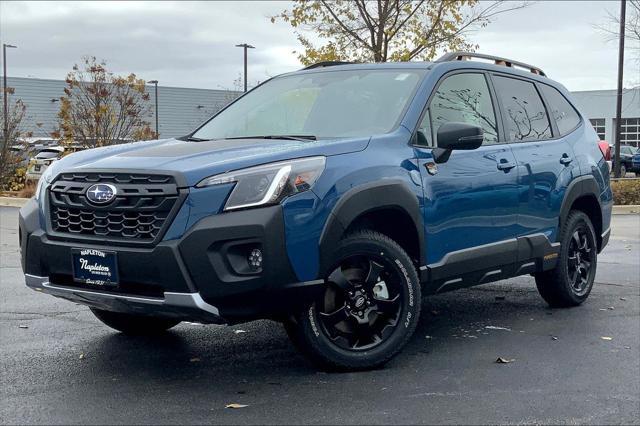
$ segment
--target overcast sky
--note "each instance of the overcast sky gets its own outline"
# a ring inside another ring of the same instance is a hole
[[[116,73],[134,72],[143,79],[159,79],[160,85],[205,88],[233,88],[233,82],[242,70],[242,49],[234,48],[235,44],[246,42],[257,47],[250,51],[249,81],[253,83],[301,67],[292,51],[300,48],[290,27],[283,23],[272,24],[268,18],[288,7],[289,2],[72,2],[16,2],[0,1],[0,37],[3,43],[16,44],[19,48],[8,51],[9,76],[63,79],[72,66],[84,55],[89,54],[106,60],[110,69]],[[470,36],[470,41],[480,45],[478,51],[516,59],[539,66],[551,77],[563,83],[571,90],[611,89],[616,88],[617,42],[609,42],[593,28],[594,24],[606,22],[607,10],[618,14],[619,2],[540,1],[525,9],[499,16],[487,27]],[[640,65],[629,58],[625,64],[625,85],[637,84],[640,79]]]

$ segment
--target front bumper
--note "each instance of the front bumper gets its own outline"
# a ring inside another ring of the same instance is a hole
[[[223,323],[219,310],[214,306],[207,304],[198,293],[185,293],[165,292],[162,298],[142,297],[111,293],[60,286],[51,283],[48,277],[41,277],[29,274],[25,274],[26,285],[34,290],[69,300],[73,302],[104,310],[145,315],[151,315],[183,319],[197,320],[206,323]]]
[[[317,294],[324,283],[322,280],[299,282],[291,267],[285,246],[282,207],[278,206],[212,215],[201,219],[180,238],[162,241],[152,247],[138,247],[126,245],[114,245],[96,240],[76,239],[47,234],[36,202],[32,200],[19,212],[21,259],[28,287],[82,304],[108,310],[178,318],[203,322],[239,322],[252,319],[280,317],[289,313]],[[115,288],[103,288],[74,282],[70,251],[76,248],[91,248],[116,252],[120,285]],[[243,268],[241,262],[244,251],[258,247],[263,253],[263,267],[257,272]]]

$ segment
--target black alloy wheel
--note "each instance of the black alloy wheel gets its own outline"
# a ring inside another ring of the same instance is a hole
[[[588,289],[593,277],[591,276],[594,271],[591,266],[593,264],[596,254],[596,248],[591,246],[586,227],[584,225],[577,228],[570,239],[567,256],[567,278],[573,289],[574,293],[578,296],[582,296]]]
[[[328,277],[329,286],[325,294],[322,305],[317,310],[319,322],[324,333],[339,347],[349,350],[368,350],[382,343],[398,325],[401,308],[401,278],[396,271],[386,264],[389,260],[362,256],[354,256],[344,260]]]
[[[316,299],[300,307],[298,311],[284,322],[285,329],[295,346],[319,367],[328,370],[351,371],[375,368],[382,366],[396,355],[410,339],[416,328],[420,316],[421,288],[415,264],[399,244],[387,236],[375,231],[366,229],[351,233],[338,242],[332,253],[336,262],[328,270],[323,291]]]

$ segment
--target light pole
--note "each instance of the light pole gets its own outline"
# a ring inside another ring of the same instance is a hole
[[[3,133],[4,138],[3,155],[8,142],[8,111],[7,72],[6,49],[9,48],[17,48],[17,46],[12,45],[3,43],[3,99],[4,107],[3,112],[4,116]]]
[[[621,144],[621,121],[623,78],[624,53],[625,31],[626,0],[621,0],[619,38],[618,65],[617,98],[616,101],[616,116],[615,137],[614,158],[615,162],[614,167],[614,176],[617,178],[624,177],[621,173],[620,148]]]
[[[151,80],[147,83],[154,84],[155,88],[154,96],[155,98],[155,129],[156,137],[159,138],[159,128],[158,107],[158,80]]]
[[[244,44],[239,44],[235,46],[238,47],[242,47],[244,50],[244,92],[247,92],[247,80],[248,82],[247,75],[247,49],[254,49],[255,47],[246,43],[242,43]]]

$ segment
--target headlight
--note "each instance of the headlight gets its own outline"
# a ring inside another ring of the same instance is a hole
[[[276,204],[286,197],[310,189],[317,180],[325,168],[325,157],[311,157],[300,159],[273,163],[226,173],[205,178],[195,186],[202,187],[235,182],[235,186],[225,205],[225,210],[231,210],[272,204]]]
[[[53,175],[53,169],[49,166],[43,173],[39,179],[34,196],[36,201],[40,201],[39,200],[41,196],[41,191],[43,191],[48,185],[52,181]]]

